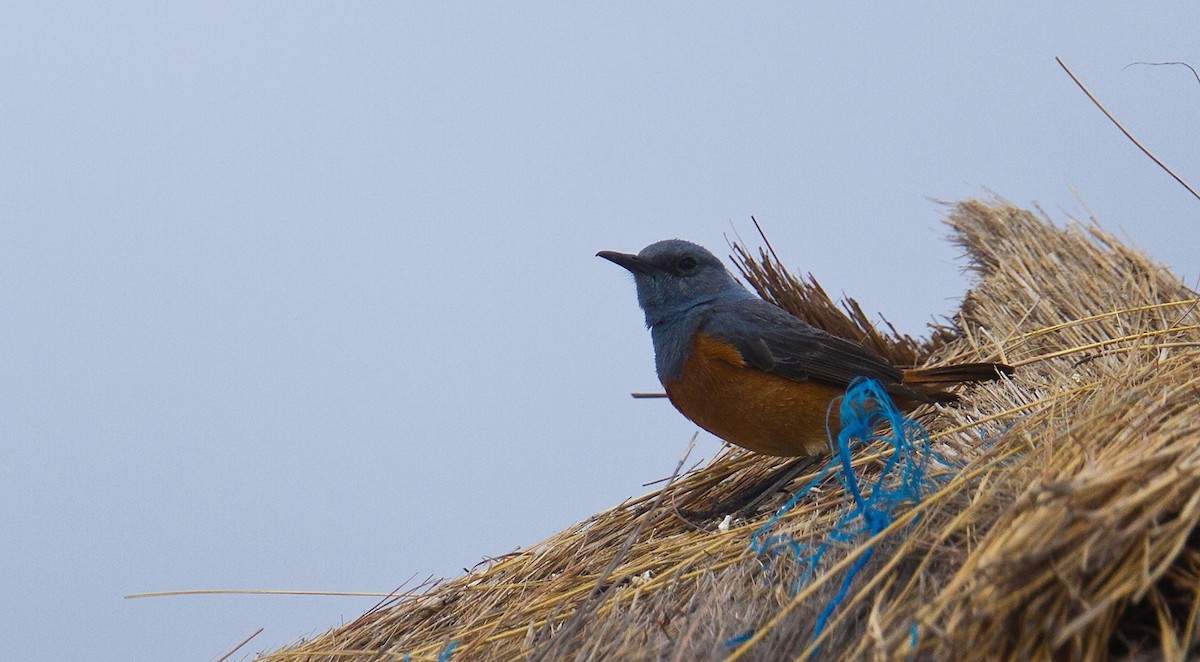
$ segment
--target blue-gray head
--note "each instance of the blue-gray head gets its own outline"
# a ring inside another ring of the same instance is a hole
[[[602,250],[597,255],[627,269],[634,275],[639,303],[645,314],[647,327],[677,319],[693,309],[723,298],[753,296],[733,278],[718,258],[701,246],[684,240],[674,239],[653,243],[636,255]]]

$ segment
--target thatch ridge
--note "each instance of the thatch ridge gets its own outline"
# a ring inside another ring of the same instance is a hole
[[[744,276],[768,298],[859,336],[902,362],[933,364],[952,361],[1002,360],[1019,367],[1013,379],[970,388],[956,407],[918,412],[932,434],[935,451],[950,462],[940,466],[935,489],[883,533],[828,554],[809,583],[795,589],[801,567],[785,557],[769,564],[749,549],[750,538],[765,516],[724,529],[690,524],[678,510],[702,508],[777,469],[781,461],[730,449],[657,492],[596,515],[559,534],[415,596],[396,597],[337,630],[262,657],[268,660],[435,660],[454,642],[453,659],[793,659],[819,650],[826,659],[902,658],[931,659],[1089,659],[1149,655],[1178,659],[1197,644],[1200,579],[1200,299],[1168,271],[1091,223],[1061,226],[1000,201],[968,201],[956,206],[947,220],[978,278],[951,324],[924,342],[875,332],[852,303],[842,317],[814,281],[794,280],[771,256],[734,248]],[[845,495],[830,482],[798,503],[775,527],[802,542],[821,541],[844,510]],[[813,624],[853,561],[873,544],[876,551],[817,642]],[[867,448],[855,459],[856,470],[866,478],[879,471],[885,448]]]

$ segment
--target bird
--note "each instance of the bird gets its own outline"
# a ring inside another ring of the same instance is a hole
[[[902,368],[855,341],[830,334],[748,291],[713,253],[697,244],[677,238],[653,243],[636,254],[602,250],[597,255],[633,273],[639,303],[652,339],[657,375],[671,403],[684,416],[721,439],[760,454],[791,457],[815,457],[829,449],[828,439],[841,428],[830,407],[857,377],[877,380],[901,410],[907,411],[925,403],[954,401],[957,396],[943,389],[949,385],[998,379],[1014,370],[1001,363],[968,363],[930,368]]]

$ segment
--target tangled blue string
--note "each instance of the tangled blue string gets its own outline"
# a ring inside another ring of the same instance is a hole
[[[880,383],[872,379],[858,378],[849,387],[839,409],[841,428],[833,445],[833,457],[814,479],[798,492],[752,536],[751,549],[772,559],[786,553],[806,567],[793,590],[793,595],[808,581],[831,545],[850,542],[861,536],[874,537],[894,522],[896,509],[902,504],[920,502],[927,486],[927,470],[930,454],[928,433],[922,426],[901,414]],[[851,506],[819,545],[803,545],[787,534],[770,535],[771,527],[831,473],[835,474],[844,488]],[[851,463],[851,453],[855,447],[877,440],[892,447],[892,451],[879,475],[864,493]],[[837,592],[824,607],[816,622],[814,638],[819,637],[831,616],[844,599],[855,577],[872,557],[874,546],[863,552],[847,571]],[[885,436],[878,436],[886,428]]]
[[[452,640],[447,646],[439,655],[436,662],[449,662],[452,654],[459,644],[458,640]],[[411,657],[409,653],[405,653],[403,657],[403,662],[411,662]]]
[[[457,647],[459,642],[456,640],[450,642],[438,658],[438,662],[449,662],[450,659],[453,652]]]

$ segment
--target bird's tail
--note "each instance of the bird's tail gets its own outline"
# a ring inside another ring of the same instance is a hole
[[[902,382],[907,385],[930,384],[950,384],[987,381],[997,380],[1004,376],[1011,376],[1014,372],[1014,367],[1005,364],[997,363],[978,362],[980,363],[966,363],[935,367],[904,369]]]
[[[902,385],[908,387],[908,391],[914,394],[917,401],[951,404],[959,400],[957,395],[941,388],[955,384],[996,380],[1013,374],[1014,368],[1006,364],[981,362],[959,364],[935,367],[904,369]]]

